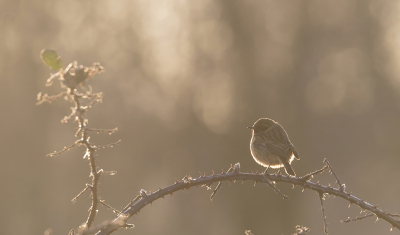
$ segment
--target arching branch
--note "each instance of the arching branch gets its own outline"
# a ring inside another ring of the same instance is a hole
[[[209,186],[214,183],[225,181],[252,181],[264,183],[271,181],[279,183],[287,183],[315,191],[320,195],[324,195],[327,194],[342,198],[345,200],[357,205],[364,210],[368,210],[380,218],[388,222],[394,227],[400,229],[400,221],[394,218],[389,214],[373,205],[348,193],[342,188],[335,188],[312,182],[307,179],[310,177],[299,177],[301,178],[276,174],[266,175],[255,173],[247,173],[239,172],[238,168],[234,171],[229,173],[213,174],[209,176],[202,176],[193,179],[189,177],[185,177],[183,181],[177,181],[173,184],[157,191],[156,192],[148,193],[144,190],[141,191],[135,202],[130,203],[116,218],[98,231],[95,235],[108,235],[120,228],[133,225],[127,225],[127,220],[132,216],[137,213],[143,208],[158,199],[162,198],[167,195],[171,195],[177,191],[187,189],[194,186],[200,186],[204,185]],[[83,231],[82,234],[91,234],[96,232],[92,230],[90,231]]]

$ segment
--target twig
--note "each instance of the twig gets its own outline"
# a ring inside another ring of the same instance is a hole
[[[375,215],[374,213],[371,213],[367,214],[363,216],[357,216],[356,218],[352,219],[349,217],[345,220],[341,220],[340,222],[345,223],[353,222],[354,221],[358,221],[366,218],[371,217]],[[395,214],[384,212],[384,214],[392,217],[400,217],[400,215],[396,213],[397,214]]]
[[[371,217],[375,215],[374,213],[371,213],[367,214],[363,216],[357,216],[356,218],[352,219],[349,217],[345,220],[341,220],[340,222],[345,223],[353,222],[354,221],[358,221],[366,218]]]
[[[48,87],[52,85],[53,81],[55,78],[60,76],[62,74],[59,72],[55,72],[57,73],[51,74],[51,75],[47,80],[45,84],[46,87]]]
[[[66,123],[72,118],[78,115],[77,108],[71,108],[71,113],[67,116],[64,117],[61,121],[61,123]]]
[[[263,175],[266,177],[264,177],[263,182],[264,182],[269,186],[279,195],[284,199],[291,199],[286,195],[285,195],[279,191],[267,177],[267,175]]]
[[[85,107],[90,108],[95,104],[98,103],[100,103],[102,102],[102,95],[100,92],[100,96],[95,97],[95,99],[94,99]]]
[[[119,214],[121,213],[121,211],[119,211],[116,209],[105,203],[105,200],[99,200],[99,204],[100,203],[104,206],[112,210],[114,212],[112,213]]]
[[[210,199],[211,201],[221,186],[222,184],[222,182],[220,181],[212,193],[210,197]],[[233,171],[234,170],[234,166],[233,168],[232,164],[226,173],[229,173]]]
[[[79,197],[91,187],[93,186],[87,184],[85,188],[75,197],[71,200],[74,204],[75,203]]]
[[[104,145],[96,146],[94,147],[97,149],[111,148],[117,145],[121,142],[121,140],[117,140],[119,141],[113,143]]]
[[[400,217],[400,215],[396,213],[397,214],[393,214],[385,212],[385,214],[393,217]]]
[[[67,147],[65,147],[61,150],[60,151],[56,151],[52,153],[45,155],[48,157],[53,157],[57,155],[59,155],[67,151],[68,151],[73,148],[79,146],[79,144],[77,140],[75,143]]]
[[[102,92],[94,93],[91,91],[91,86],[89,86],[90,90],[85,94],[80,94],[81,98],[90,99],[94,98],[101,99],[103,97],[103,93]]]
[[[210,197],[210,200],[212,200],[216,193],[218,191],[222,184],[222,182],[220,181],[212,193]]]
[[[319,196],[320,200],[322,213],[323,217],[324,225],[324,231],[327,235],[328,234],[328,230],[327,225],[325,213],[324,204],[323,205],[324,196],[322,192],[319,192]]]
[[[339,189],[343,192],[345,189],[345,185],[343,185],[341,184],[339,179],[331,166],[326,158],[325,157],[324,161],[328,166],[330,169],[330,170],[336,179],[337,184],[339,185]]]
[[[121,210],[120,214],[118,214],[118,216],[123,212],[127,210],[129,208],[140,199],[141,199],[142,196],[141,195],[137,195],[134,200],[131,201],[128,205],[124,207],[125,208]]]
[[[313,178],[313,176],[319,173],[321,173],[327,169],[328,167],[326,164],[324,167],[319,170],[313,172],[308,174],[301,177],[299,178],[302,179],[306,181],[312,178]]]
[[[112,176],[117,174],[117,171],[104,171],[103,170],[102,175],[105,175]]]
[[[100,129],[90,128],[86,128],[86,131],[91,132],[96,132],[97,134],[102,133],[107,133],[111,135],[112,134],[116,132],[117,130],[118,132],[118,128],[110,129]]]
[[[51,102],[60,98],[67,95],[69,93],[65,92],[62,92],[56,95],[51,95],[50,97],[47,93],[43,95],[42,94],[40,91],[37,96],[38,103],[37,101],[36,105],[39,105],[45,102],[51,103]]]

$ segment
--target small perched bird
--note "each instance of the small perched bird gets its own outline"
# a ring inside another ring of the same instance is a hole
[[[259,164],[267,168],[265,172],[267,171],[269,167],[276,168],[284,167],[287,174],[294,176],[296,175],[292,167],[291,168],[291,163],[295,158],[300,159],[297,151],[294,145],[291,143],[287,134],[283,127],[278,123],[271,119],[267,118],[261,118],[255,122],[253,126],[247,127],[252,129],[252,137],[250,143],[250,147],[251,153],[255,161]]]

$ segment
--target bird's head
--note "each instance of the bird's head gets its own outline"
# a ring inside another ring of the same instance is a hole
[[[261,118],[255,122],[253,126],[250,126],[247,128],[252,129],[253,129],[254,133],[258,133],[267,131],[270,127],[276,124],[277,123],[273,120],[268,118]]]

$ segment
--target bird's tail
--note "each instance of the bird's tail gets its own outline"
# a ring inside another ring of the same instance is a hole
[[[291,163],[289,163],[285,161],[283,161],[283,163],[286,173],[293,176],[297,176],[296,175],[293,169],[290,164]]]

